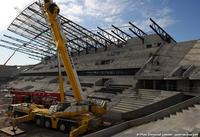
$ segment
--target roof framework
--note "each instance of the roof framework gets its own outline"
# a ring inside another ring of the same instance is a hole
[[[16,35],[5,35],[3,36],[7,39],[5,40],[0,40],[3,44],[0,45],[2,47],[8,48],[12,50],[16,50],[19,52],[24,53],[29,55],[29,56],[42,58],[47,56],[51,56],[57,53],[56,52],[56,51],[54,42],[51,36],[51,34],[49,26],[46,21],[40,9],[40,4],[37,2],[35,2],[29,6],[20,13],[14,20],[10,25],[8,28],[9,31],[14,33]],[[92,47],[96,50],[101,47],[106,49],[109,45],[113,44],[112,42],[99,35],[94,33],[79,25],[61,15],[59,15],[61,26],[66,37],[67,42],[69,50],[72,52],[77,52],[86,51],[86,54]]]
[[[52,38],[50,28],[43,15],[40,8],[40,4],[38,2],[34,2],[34,3],[30,5],[21,12],[14,20],[7,29],[15,35],[4,35],[4,39],[0,40],[0,47],[2,47],[17,51],[28,55],[34,59],[39,59],[52,56],[56,54],[55,44]],[[99,48],[103,48],[106,50],[111,44],[116,46],[122,43],[122,44],[127,42],[127,40],[133,37],[132,34],[134,34],[140,38],[143,38],[145,33],[141,30],[132,24],[129,24],[129,28],[128,30],[131,34],[118,27],[112,25],[112,28],[109,32],[99,27],[98,28],[98,32],[94,33],[94,32],[87,29],[72,21],[61,15],[59,15],[60,21],[61,26],[66,37],[68,47],[70,52],[78,52],[78,53],[82,52],[89,53],[90,49],[95,49],[96,53]],[[133,26],[137,29],[130,29],[134,27]]]

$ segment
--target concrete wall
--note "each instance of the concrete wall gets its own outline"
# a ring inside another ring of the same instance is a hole
[[[150,35],[149,35],[145,37],[144,41],[144,45],[152,44],[152,46],[158,46],[158,43],[162,44],[161,45],[165,43],[158,35],[154,34]]]
[[[188,80],[177,80],[177,90],[180,91],[189,92],[190,90],[190,81]]]
[[[191,87],[192,92],[196,93],[200,93],[200,80],[192,80],[190,85]]]
[[[186,54],[184,58],[180,63],[180,65],[184,65],[193,64],[195,66],[200,66],[200,42],[192,41],[189,43],[194,44],[193,48]]]

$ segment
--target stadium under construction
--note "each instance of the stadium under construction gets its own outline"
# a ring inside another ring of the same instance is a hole
[[[61,15],[59,15],[60,24],[67,43],[67,47],[72,61],[77,72],[81,87],[84,94],[88,100],[103,101],[107,103],[107,112],[103,115],[104,125],[94,130],[89,130],[80,136],[89,137],[118,137],[127,136],[131,137],[138,136],[161,136],[165,134],[169,136],[175,136],[180,133],[183,136],[200,136],[200,85],[200,40],[195,40],[180,42],[176,42],[157,22],[150,18],[151,25],[149,27],[153,30],[154,34],[148,34],[132,23],[130,21],[126,27],[117,27],[114,23],[109,30],[98,27],[96,31],[91,31]],[[0,46],[11,50],[26,54],[31,58],[37,60],[41,60],[39,64],[26,66],[1,66],[0,73],[0,117],[0,129],[9,126],[11,120],[6,114],[7,109],[13,102],[13,98],[18,103],[22,103],[28,100],[29,102],[45,96],[40,95],[46,93],[59,93],[59,64],[57,51],[50,27],[46,20],[38,2],[34,2],[22,11],[14,20],[7,29],[14,34],[10,35],[5,34],[3,39],[0,39]],[[29,122],[27,123],[19,123],[17,126],[26,133],[16,135],[20,137],[44,137],[67,136],[67,133],[54,130],[33,124]],[[61,63],[60,71],[64,78],[65,99],[68,101],[75,101],[72,87],[70,82],[66,75],[64,65],[65,64]],[[23,93],[26,98],[17,98],[19,93]],[[10,135],[0,132],[0,136],[5,137]],[[50,101],[56,103],[55,98]],[[41,99],[39,102],[46,101]]]

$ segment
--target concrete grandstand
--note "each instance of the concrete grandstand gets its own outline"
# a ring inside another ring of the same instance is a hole
[[[113,122],[112,126],[97,132],[85,136],[135,136],[140,132],[171,132],[173,127],[173,132],[194,133],[200,134],[200,128],[198,122],[194,119],[199,113],[199,93],[200,87],[198,86],[200,81],[199,72],[199,54],[200,41],[196,40],[183,42],[177,42],[154,21],[151,19],[152,23],[151,27],[156,34],[147,34],[131,23],[126,31],[114,26],[111,34],[100,28],[98,33],[92,32],[60,15],[63,29],[67,39],[71,57],[75,66],[84,92],[88,99],[102,100],[106,100],[108,104],[108,112],[104,118]],[[9,88],[30,91],[59,91],[58,70],[58,64],[56,52],[49,28],[40,11],[38,3],[33,3],[24,10],[19,15],[8,28],[9,31],[13,32],[23,39],[5,35],[5,40],[1,40],[2,44],[0,46],[14,50],[21,45],[23,47],[18,51],[37,59],[41,59],[40,63],[21,70],[5,85]],[[73,100],[71,87],[67,78],[65,77],[65,91],[67,100]],[[174,124],[177,119],[181,121],[179,124]],[[14,42],[15,48],[8,45]],[[66,75],[62,65],[62,74]],[[167,129],[165,126],[166,122],[168,126]],[[184,109],[189,107],[189,111]],[[17,45],[15,42],[21,43]],[[190,117],[186,115],[194,115]],[[182,128],[177,127],[182,126]]]

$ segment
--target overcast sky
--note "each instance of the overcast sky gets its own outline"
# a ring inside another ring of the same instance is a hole
[[[200,37],[199,24],[200,26],[200,15],[199,17],[200,10],[199,6],[200,2],[199,0],[55,0],[61,8],[61,14],[74,21],[89,29],[94,29],[98,26],[105,28],[110,27],[111,24],[118,26],[125,24],[131,21],[135,24],[141,28],[146,32],[150,32],[149,23],[149,19],[150,17],[154,19],[161,26],[178,41],[183,41],[195,39],[199,39]],[[0,38],[5,33],[7,28],[12,21],[23,9],[35,0],[5,0],[1,1],[0,16]],[[17,64],[33,64],[38,62],[30,59],[24,54],[17,53],[10,61],[8,64],[12,65]],[[3,64],[13,51],[8,50],[0,47],[0,64]]]

